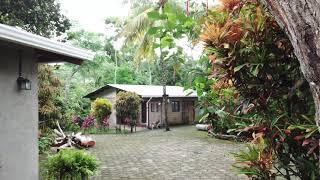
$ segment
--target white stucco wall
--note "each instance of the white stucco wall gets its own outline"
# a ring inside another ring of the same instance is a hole
[[[195,101],[194,99],[180,98],[169,98],[170,101],[168,105],[168,121],[170,125],[190,124],[193,124],[194,120],[194,109],[195,109],[194,105]],[[164,118],[164,104],[162,103],[162,99],[153,99],[153,100],[149,102],[149,107],[148,112],[149,110],[149,124],[156,123],[154,122],[160,121],[162,125],[165,125]],[[179,101],[180,103],[180,111],[178,112],[172,112],[172,101]],[[158,112],[152,112],[151,109],[151,103],[158,104],[156,103],[160,103],[162,104]],[[189,117],[187,123],[183,121],[183,113],[188,113],[184,115]],[[183,105],[184,103],[188,103],[188,107],[185,109],[183,109]],[[162,110],[162,115],[161,113]]]
[[[37,143],[38,121],[37,73],[37,65],[31,49],[23,49],[22,70],[24,77],[32,81],[32,91],[18,91],[16,80],[18,76],[18,61],[17,48],[11,47],[0,43],[0,180],[38,180],[38,147]]]
[[[158,121],[161,123],[162,120],[161,115],[162,109],[161,111],[162,105],[159,105],[158,112],[154,111],[153,113],[151,110],[151,103],[154,103],[155,105],[159,103],[161,104],[162,101],[160,99],[158,100],[154,100],[150,101],[148,106],[149,118],[148,118],[149,120],[149,124],[150,126],[154,123]],[[148,114],[146,115],[148,116]]]

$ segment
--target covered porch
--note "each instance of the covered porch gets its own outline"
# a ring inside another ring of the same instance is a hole
[[[93,58],[94,54],[85,50],[77,48],[39,36],[11,26],[0,24],[0,116],[0,139],[1,143],[0,148],[0,179],[7,180],[29,179],[35,180],[39,178],[38,171],[38,79],[37,68],[39,63],[68,62],[75,64],[80,64],[85,60],[89,60]]]

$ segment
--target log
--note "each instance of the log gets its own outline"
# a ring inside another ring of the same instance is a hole
[[[61,133],[63,137],[67,137],[66,136],[62,130],[58,121],[56,121],[57,126],[60,133]]]
[[[210,126],[211,125],[205,124],[196,124],[196,128],[197,130],[208,131]]]
[[[71,134],[67,135],[64,133],[60,126],[58,121],[56,122],[58,129],[54,129],[54,131],[57,136],[52,146],[55,147],[56,151],[67,148],[85,148],[92,147],[95,145],[95,141],[90,137],[86,136],[83,136],[81,132],[76,133],[76,135],[73,131]]]
[[[243,141],[243,139],[241,137],[234,135],[218,134],[214,133],[209,133],[215,138],[225,140],[230,140],[239,141]]]
[[[95,141],[92,141],[94,140],[90,137],[86,136],[81,136],[81,133],[77,133],[74,137],[75,139],[79,141],[81,146],[88,147],[93,147],[95,145]]]
[[[60,133],[62,132],[60,132],[56,129],[54,129],[54,133],[56,133],[56,135],[63,137],[63,134]]]

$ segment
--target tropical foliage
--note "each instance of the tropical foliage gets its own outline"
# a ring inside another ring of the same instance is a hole
[[[277,176],[289,177],[296,176],[302,179],[314,179],[319,176],[317,168],[319,162],[318,144],[313,141],[319,138],[317,129],[311,128],[315,126],[311,119],[314,113],[314,106],[308,85],[304,81],[299,69],[299,65],[289,40],[271,16],[256,1],[224,0],[222,5],[210,11],[203,27],[203,31],[200,36],[201,40],[205,42],[206,50],[211,71],[207,75],[207,79],[200,77],[196,78],[195,86],[198,91],[202,116],[201,120],[208,120],[212,123],[215,132],[231,133],[252,140],[254,145],[249,146],[248,151],[242,151],[235,155],[236,159],[244,166],[237,166],[241,172],[253,178],[262,179],[271,179]],[[301,168],[301,164],[309,164],[308,168]]]
[[[48,37],[53,36],[60,35],[70,28],[71,24],[69,20],[61,13],[60,4],[55,0],[2,0],[0,3],[0,23],[7,24],[13,26],[18,26],[28,31],[44,36]]]
[[[91,112],[93,116],[97,118],[99,125],[102,126],[106,123],[105,120],[108,120],[110,115],[112,111],[112,105],[110,101],[106,99],[102,98],[97,98],[96,100],[92,102],[91,108]],[[86,122],[86,121],[87,120],[83,121]]]
[[[83,129],[86,129],[94,127],[96,120],[95,118],[89,115],[88,117],[87,115],[86,119],[85,117],[81,125],[79,126]]]
[[[54,141],[54,137],[53,137],[51,132],[46,132],[48,133],[43,134],[42,133],[38,139],[38,146],[39,152],[40,154],[47,153]]]
[[[61,104],[60,98],[61,88],[61,83],[59,79],[55,76],[54,76],[52,67],[47,65],[41,65],[38,69],[39,88],[38,92],[39,114],[39,120],[41,125],[44,124],[44,127],[54,127],[55,125],[55,121],[60,119],[62,117],[60,104]]]
[[[45,172],[46,179],[87,179],[91,176],[96,174],[99,167],[100,162],[93,156],[87,152],[83,150],[79,150],[67,149],[66,150],[62,150],[58,153],[54,155],[49,156],[45,166],[46,171]]]
[[[140,96],[135,93],[131,92],[120,92],[118,93],[117,94],[116,103],[115,105],[117,113],[117,117],[120,121],[122,123],[129,123],[131,127],[131,132],[133,132],[133,126],[136,126],[137,124],[137,120],[139,116],[140,111],[140,107],[142,100]]]
[[[238,171],[242,174],[243,174],[247,175],[253,179],[273,179],[275,178],[275,174],[271,172],[272,167],[273,163],[273,155],[272,151],[265,141],[262,137],[260,137],[256,140],[259,141],[254,145],[247,145],[247,150],[240,150],[240,152],[234,155],[237,161],[235,167],[240,170]]]
[[[185,9],[184,1],[159,0],[158,2],[145,0],[141,1],[130,0],[131,15],[124,19],[108,17],[104,23],[115,30],[115,35],[107,35],[79,30],[68,31],[65,40],[72,42],[74,45],[94,51],[96,55],[93,61],[86,62],[81,66],[67,64],[47,65],[39,65],[39,120],[42,129],[54,128],[57,119],[65,130],[84,130],[101,133],[107,129],[94,127],[98,123],[100,127],[109,127],[108,118],[111,112],[111,103],[99,98],[90,106],[90,100],[82,98],[88,93],[108,83],[179,85],[194,89],[198,92],[199,122],[212,124],[212,133],[235,135],[251,142],[247,149],[234,154],[237,161],[235,165],[237,171],[254,179],[273,179],[279,176],[289,179],[294,176],[303,179],[315,179],[319,178],[319,144],[320,134],[313,120],[314,106],[308,85],[301,74],[298,62],[288,38],[268,12],[255,0],[221,0],[221,5],[208,10],[206,6],[194,0],[187,1],[189,6]],[[0,2],[0,23],[17,26],[34,33],[49,37],[59,36],[71,27],[70,22],[61,12],[59,3],[54,0],[44,1],[39,0],[29,1],[17,1],[7,0]],[[98,166],[97,160],[84,152],[70,151],[61,152],[50,158],[47,164],[49,177],[86,177],[94,174]],[[118,118],[135,126],[141,100],[137,94],[120,92],[116,104]],[[191,49],[180,43],[185,42],[191,46],[203,43],[205,51],[199,59],[187,52]],[[51,141],[50,135],[41,135],[39,139],[39,149],[42,154],[47,150]],[[115,45],[122,36],[126,39],[124,45],[120,48]]]

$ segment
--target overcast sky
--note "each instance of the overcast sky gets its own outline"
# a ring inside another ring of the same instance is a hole
[[[59,0],[61,5],[62,11],[70,20],[78,22],[80,26],[86,30],[94,32],[106,33],[106,28],[104,23],[105,17],[115,16],[122,17],[127,16],[129,11],[129,7],[122,4],[122,0]]]
[[[63,13],[70,19],[79,23],[80,27],[84,28],[86,30],[94,32],[106,33],[106,29],[104,21],[107,17],[114,16],[123,17],[129,15],[129,6],[123,4],[123,0],[57,0],[60,2]],[[218,0],[208,0],[209,8],[218,3]],[[196,0],[200,3],[206,3],[206,0]]]
[[[107,17],[114,16],[123,17],[128,16],[129,12],[129,6],[123,4],[123,0],[59,0],[61,5],[62,11],[72,22],[77,22],[79,27],[84,29],[88,31],[102,33],[107,34],[112,33],[112,30],[106,28],[104,21]],[[189,55],[197,57],[202,53],[202,45],[192,50],[186,47],[184,48]],[[218,0],[208,0],[209,7],[211,7],[218,3]],[[206,0],[196,0],[200,3],[206,3]],[[188,43],[183,41],[182,41],[184,43]]]

